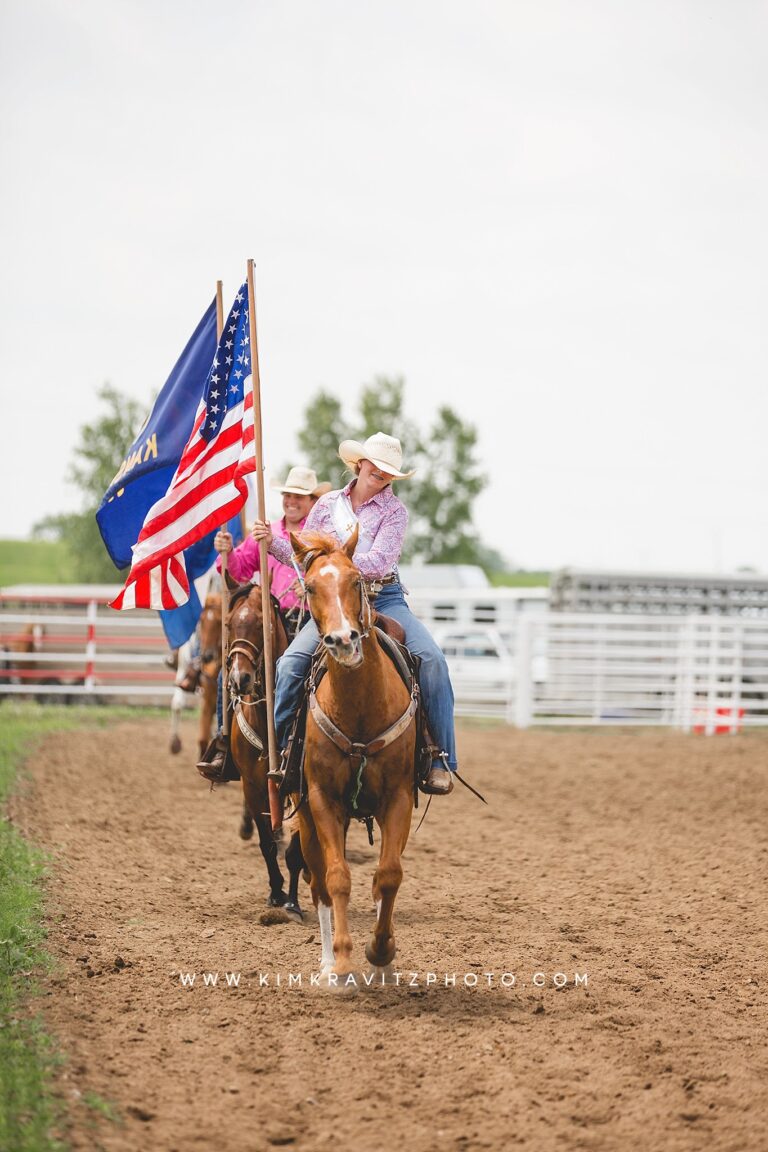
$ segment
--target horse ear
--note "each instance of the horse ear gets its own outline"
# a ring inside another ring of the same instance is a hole
[[[225,573],[225,579],[227,587],[231,593],[235,591],[241,586],[231,575],[228,568]]]
[[[268,570],[267,581],[268,583],[268,587],[271,593],[272,588],[273,578],[274,578],[275,570],[272,566]]]
[[[292,548],[297,560],[302,561],[309,549],[302,541],[300,536],[291,532],[290,535],[290,540]]]
[[[359,535],[359,523],[356,523],[355,527],[351,535],[347,541],[342,547],[342,551],[347,555],[350,560],[353,560],[354,554],[358,543]]]

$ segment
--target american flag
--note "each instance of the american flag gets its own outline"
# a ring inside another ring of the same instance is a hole
[[[252,375],[246,285],[241,286],[222,333],[189,439],[166,494],[150,508],[134,548],[131,568],[124,588],[110,605],[117,610],[135,608],[172,609],[188,602],[189,586],[183,551],[196,541],[237,514],[247,498],[246,474],[255,470]]]

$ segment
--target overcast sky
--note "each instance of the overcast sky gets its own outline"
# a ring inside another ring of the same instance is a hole
[[[585,565],[722,571],[749,564],[768,572],[766,504],[768,237],[768,4],[754,0],[372,0],[230,0],[224,5],[158,0],[1,0],[2,176],[0,212],[2,371],[5,418],[0,536],[25,536],[37,518],[79,504],[64,479],[81,424],[98,413],[94,393],[106,380],[146,404],[165,379],[222,277],[227,308],[252,255],[256,264],[267,478],[282,461],[296,458],[291,423],[320,385],[346,397],[350,417],[359,387],[379,373],[405,375],[408,414],[424,425],[443,401],[475,423],[489,484],[475,515],[481,536],[522,567]]]

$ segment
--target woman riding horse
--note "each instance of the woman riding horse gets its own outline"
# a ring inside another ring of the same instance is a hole
[[[454,698],[445,657],[427,629],[410,611],[404,596],[397,569],[407,524],[407,510],[391,489],[393,479],[409,479],[415,472],[402,470],[402,448],[399,439],[378,431],[363,443],[345,439],[339,447],[339,456],[356,475],[345,488],[321,496],[310,512],[303,531],[327,534],[345,545],[357,528],[359,537],[352,561],[376,596],[376,609],[396,620],[404,629],[406,646],[421,659],[420,682],[427,721],[440,750],[423,782],[423,791],[442,796],[453,791],[452,774],[457,768],[453,712]],[[320,636],[314,621],[309,619],[278,662],[275,701],[275,727],[279,749],[285,748],[291,724],[301,702],[303,688]],[[292,544],[274,533],[268,522],[256,521],[252,531],[254,540],[266,539],[270,555],[285,565],[292,562]]]
[[[299,532],[304,528],[308,514],[319,497],[329,492],[332,486],[327,482],[318,482],[315,471],[302,465],[291,468],[283,484],[273,484],[272,489],[282,494],[283,517],[270,525],[273,536],[288,541],[291,532]],[[218,553],[228,555],[228,571],[231,577],[241,585],[249,583],[260,568],[259,537],[252,533],[234,551],[231,533],[223,530],[217,533],[213,545]],[[290,562],[281,562],[271,555],[268,561],[272,592],[277,598],[291,631],[295,629],[300,611],[300,600],[297,594],[298,579],[296,570]],[[226,762],[227,740],[223,732],[221,673],[218,682],[216,707],[218,722],[217,736],[204,752],[201,748],[202,759],[196,767],[209,780],[220,780]],[[221,571],[222,563],[219,557],[216,568]]]

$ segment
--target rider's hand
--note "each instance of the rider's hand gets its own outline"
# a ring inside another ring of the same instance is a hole
[[[251,537],[259,543],[263,538],[267,544],[267,549],[271,546],[273,539],[273,535],[269,522],[256,520],[251,531]]]
[[[228,532],[219,530],[214,539],[214,548],[219,553],[228,553],[232,551],[233,547],[232,535]]]

